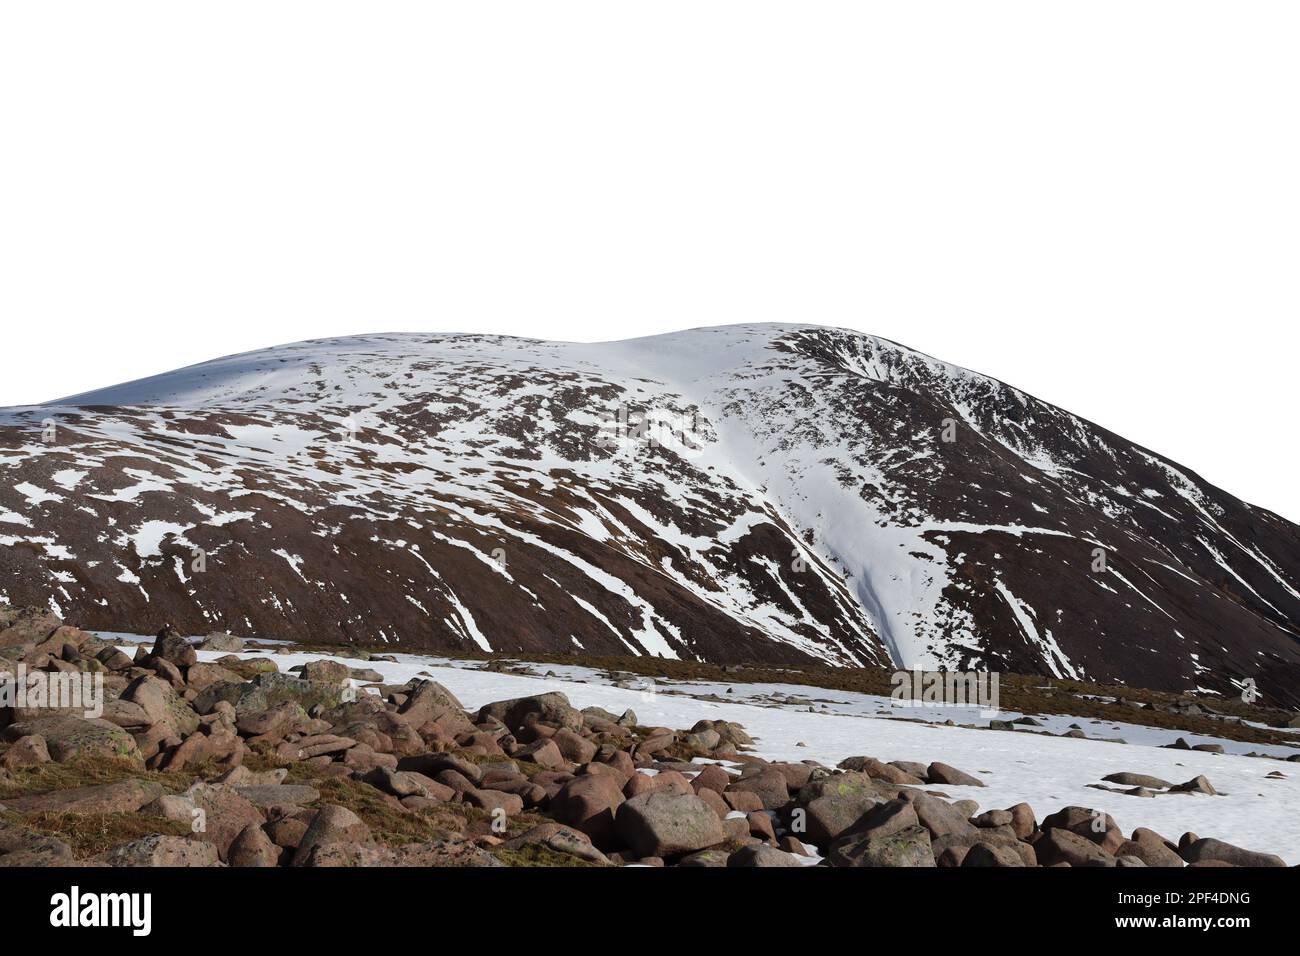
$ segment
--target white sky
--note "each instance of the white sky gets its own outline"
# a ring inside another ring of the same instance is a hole
[[[259,3],[11,3],[0,6],[0,405],[37,402],[248,349],[311,337],[372,331],[489,331],[578,340],[618,338],[701,325],[763,320],[839,324],[875,333],[1007,381],[1166,454],[1241,497],[1299,520],[1294,383],[1300,307],[1300,7],[1293,3],[1142,2],[818,3],[719,2]]]

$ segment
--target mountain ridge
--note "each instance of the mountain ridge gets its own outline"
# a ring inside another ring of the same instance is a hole
[[[235,355],[39,406],[0,411],[0,544],[0,595],[107,619],[104,601],[146,624],[160,616],[189,629],[280,630],[334,641],[521,651],[537,647],[739,660],[995,668],[1234,693],[1251,681],[1268,696],[1295,703],[1300,673],[1300,535],[1290,522],[1214,487],[1174,462],[1009,385],[875,336],[819,326],[769,324],[707,328],[611,343],[558,343],[504,336],[398,334],[319,339]],[[197,547],[214,558],[201,578],[176,562]],[[46,419],[63,435],[52,444],[31,439]]]

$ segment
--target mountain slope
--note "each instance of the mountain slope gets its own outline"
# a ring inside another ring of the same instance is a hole
[[[982,667],[1231,693],[1248,678],[1277,703],[1300,700],[1300,534],[1293,524],[1237,500],[1154,454],[1010,387],[869,335],[808,326],[729,326],[594,346],[468,335],[381,335],[300,343],[228,358],[52,404],[0,413],[0,593],[13,603],[50,603],[82,625],[124,630],[171,622],[191,632],[219,627],[312,640],[512,651],[545,648],[741,661]]]

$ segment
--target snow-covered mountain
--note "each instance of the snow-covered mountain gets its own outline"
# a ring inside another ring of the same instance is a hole
[[[1172,689],[1200,687],[1230,693],[1251,679],[1267,701],[1300,703],[1300,530],[1116,435],[996,381],[866,334],[811,326],[757,325],[701,329],[644,339],[587,345],[476,335],[385,335],[311,341],[240,355],[41,406],[0,411],[0,601],[47,604],[82,626],[132,631],[160,626],[429,649],[555,650],[743,661],[984,667]]]

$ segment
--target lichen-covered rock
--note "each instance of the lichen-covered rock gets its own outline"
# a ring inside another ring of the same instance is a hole
[[[174,691],[167,682],[151,676],[142,676],[131,683],[121,695],[121,699],[135,704],[142,709],[152,724],[161,726],[168,736],[184,737],[194,732],[199,724],[199,716],[190,705]]]
[[[155,834],[131,842],[108,851],[97,859],[113,867],[206,867],[219,865],[217,849],[211,844],[188,838]]]
[[[276,673],[265,673],[256,675],[251,681],[238,683],[220,682],[204,688],[194,700],[193,707],[201,714],[210,714],[219,701],[227,701],[233,705],[240,720],[247,715],[266,711],[280,703],[296,703],[306,711],[317,705],[329,708],[340,704],[343,687],[327,683],[306,680],[291,675]]]
[[[11,725],[3,730],[4,740],[15,741],[25,736],[37,735],[45,740],[50,755],[54,761],[63,763],[78,756],[97,756],[139,760],[141,755],[135,740],[125,730],[106,720],[98,718],[90,719],[64,715],[28,719]]]
[[[847,835],[835,843],[827,857],[827,861],[831,866],[844,867],[935,867],[935,859],[931,848],[930,833],[922,826],[909,826],[885,835],[857,834]]]

